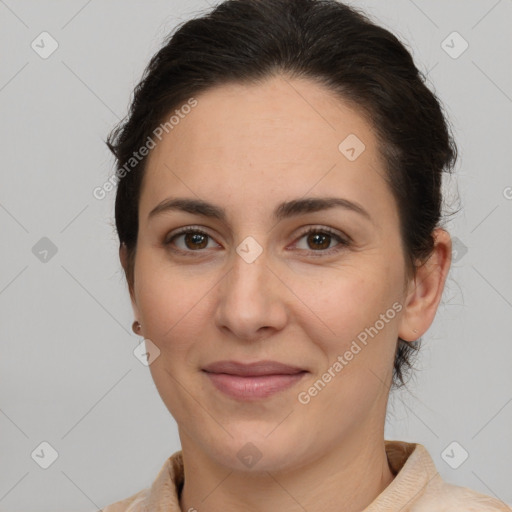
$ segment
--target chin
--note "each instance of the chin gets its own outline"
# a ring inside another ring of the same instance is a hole
[[[257,429],[252,429],[246,425],[246,429],[241,426],[241,432],[231,432],[233,437],[225,436],[220,440],[214,442],[208,441],[208,451],[210,455],[216,462],[232,471],[252,473],[285,471],[294,468],[304,462],[300,459],[305,455],[303,451],[307,445],[299,438],[295,440],[284,428],[280,433],[272,432],[272,428],[267,428],[264,435]]]

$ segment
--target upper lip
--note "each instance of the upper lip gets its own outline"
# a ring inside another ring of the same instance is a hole
[[[264,360],[251,363],[244,363],[233,361],[218,361],[210,364],[204,367],[203,370],[210,373],[222,373],[243,376],[281,375],[288,375],[300,373],[306,371],[302,368],[285,364],[279,362],[268,360]]]

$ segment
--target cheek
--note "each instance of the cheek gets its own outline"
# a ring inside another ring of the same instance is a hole
[[[325,332],[325,340],[332,340],[333,345],[338,349],[340,343],[346,342],[355,337],[367,327],[372,325],[390,308],[396,299],[395,292],[397,285],[393,283],[392,275],[396,270],[389,268],[379,269],[375,267],[369,268],[356,268],[344,269],[334,272],[330,278],[317,281],[311,281],[297,280],[296,294],[314,315],[308,315],[310,328]]]
[[[309,285],[300,292],[305,297],[309,291],[310,300],[308,304],[316,315],[306,315],[302,328],[316,345],[318,350],[323,354],[322,363],[317,369],[319,375],[315,375],[315,381],[319,377],[324,381],[329,381],[316,405],[321,408],[330,403],[345,405],[341,409],[346,411],[345,406],[354,412],[357,408],[361,414],[382,390],[383,383],[391,377],[398,330],[399,290],[402,281],[397,280],[400,270],[397,265],[380,264],[373,260],[370,264],[358,267],[354,267],[333,273],[333,278],[324,281],[322,287]]]
[[[202,279],[190,277],[184,272],[155,257],[148,250],[146,255],[141,250],[138,271],[137,297],[145,336],[159,348],[160,354],[149,367],[154,382],[159,394],[172,416],[182,423],[198,421],[202,422],[200,409],[195,401],[190,399],[190,376],[197,372],[197,362],[193,361],[192,353],[199,341],[205,338],[204,320],[210,315],[206,310],[208,302],[206,294],[213,286],[207,276]]]
[[[188,276],[186,272],[165,262],[161,256],[157,258],[154,250],[141,251],[138,257],[136,279],[136,293],[138,305],[141,315],[141,323],[147,326],[144,330],[146,337],[154,342],[165,356],[171,352],[176,355],[187,350],[191,340],[198,339],[202,328],[199,319],[206,318],[207,314],[204,310],[207,303],[205,295],[213,286],[214,282],[210,283],[210,279]]]
[[[300,390],[312,397],[308,406],[300,405],[321,429],[327,408],[331,419],[341,431],[363,420],[388,387],[386,382],[391,377],[394,349],[396,345],[397,318],[395,290],[399,288],[391,273],[398,270],[382,267],[378,270],[374,267],[371,271],[342,276],[329,282],[323,289],[325,293],[320,294],[315,287],[308,287],[313,296],[310,303],[315,315],[301,327],[308,330],[308,337],[315,342],[323,355],[323,364],[316,368],[318,373]]]

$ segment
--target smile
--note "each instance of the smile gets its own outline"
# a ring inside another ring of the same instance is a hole
[[[292,374],[276,374],[270,375],[248,376],[235,375],[223,373],[212,373],[204,371],[206,375],[215,388],[227,395],[238,400],[250,400],[266,398],[274,394],[289,388],[300,381],[308,372],[304,371]]]

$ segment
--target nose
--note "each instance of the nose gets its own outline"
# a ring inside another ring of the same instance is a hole
[[[267,337],[280,330],[286,325],[288,313],[285,296],[286,292],[290,293],[274,271],[270,268],[264,251],[253,261],[249,263],[238,254],[234,253],[232,266],[219,284],[218,293],[219,293],[215,317],[218,328],[230,333],[239,340],[252,341],[257,341]]]

